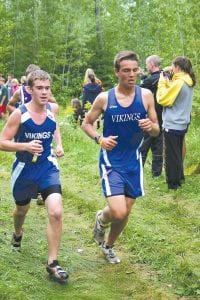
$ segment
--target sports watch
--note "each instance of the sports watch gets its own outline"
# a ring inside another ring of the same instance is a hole
[[[97,144],[101,143],[100,142],[100,140],[101,136],[99,135],[94,138],[94,139]]]

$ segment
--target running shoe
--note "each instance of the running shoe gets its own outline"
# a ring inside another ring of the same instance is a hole
[[[21,247],[22,235],[24,234],[19,235],[21,236],[16,236],[16,235],[14,232],[12,238],[11,243],[12,249],[13,251],[17,251],[19,252],[21,251]]]
[[[59,265],[58,261],[56,260],[54,260],[51,264],[47,264],[46,269],[49,274],[55,279],[61,282],[66,282],[69,276],[66,271],[63,270]]]
[[[37,205],[44,205],[45,202],[42,197],[40,193],[38,193],[37,198],[37,202],[36,200]]]
[[[111,247],[106,245],[105,242],[104,242],[101,247],[101,249],[107,261],[112,264],[116,264],[120,263],[120,260],[116,255],[114,251],[113,246]]]
[[[93,237],[95,241],[98,245],[101,245],[104,241],[105,235],[105,231],[106,227],[103,227],[100,223],[99,218],[102,213],[102,211],[98,211],[96,215],[96,220],[93,232]]]

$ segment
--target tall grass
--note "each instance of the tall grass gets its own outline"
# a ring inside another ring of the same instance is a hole
[[[63,236],[59,259],[64,267],[68,268],[70,275],[69,285],[60,286],[56,283],[48,280],[45,270],[47,247],[45,235],[46,219],[46,212],[44,208],[37,206],[34,201],[24,224],[24,237],[22,247],[22,253],[12,253],[10,249],[10,240],[13,229],[12,218],[12,210],[14,206],[9,183],[10,179],[10,170],[14,157],[13,153],[0,152],[0,205],[1,209],[0,220],[0,249],[1,253],[0,288],[0,299],[89,299],[110,300],[139,299],[151,300],[168,299],[200,299],[200,261],[199,257],[200,239],[200,219],[199,184],[200,174],[198,170],[200,147],[198,135],[200,124],[200,114],[198,110],[194,116],[186,138],[187,150],[185,165],[189,175],[186,176],[186,181],[182,188],[176,191],[168,191],[165,182],[164,173],[157,181],[151,177],[150,166],[150,155],[145,166],[145,197],[138,199],[135,204],[128,225],[116,244],[116,250],[122,258],[122,263],[117,266],[111,266],[105,263],[98,248],[92,241],[92,230],[96,211],[104,206],[106,202],[101,192],[101,184],[98,169],[98,159],[99,147],[82,132],[80,128],[67,123],[65,116],[61,114],[59,119],[65,152],[65,157],[59,160],[63,190],[63,205],[64,209],[63,228]]]

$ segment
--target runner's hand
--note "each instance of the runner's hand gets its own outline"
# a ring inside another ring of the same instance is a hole
[[[100,143],[101,147],[105,149],[106,150],[110,151],[111,150],[117,145],[117,140],[118,136],[111,136],[107,137],[102,137],[100,141]]]
[[[64,156],[64,151],[62,146],[61,145],[57,145],[55,151],[55,153],[57,157],[61,157]]]
[[[34,155],[39,156],[40,156],[43,151],[42,141],[38,140],[32,140],[31,142],[27,143],[26,148],[27,148],[26,151],[27,151]]]

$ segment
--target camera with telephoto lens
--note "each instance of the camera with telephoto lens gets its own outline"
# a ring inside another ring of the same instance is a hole
[[[167,69],[167,68],[162,71],[164,77],[167,77],[170,81],[172,78],[172,74],[173,76],[171,68]]]
[[[172,74],[173,76],[172,71],[172,67],[170,66],[166,67],[162,70],[162,72],[164,77],[167,77],[170,81],[172,78]]]

